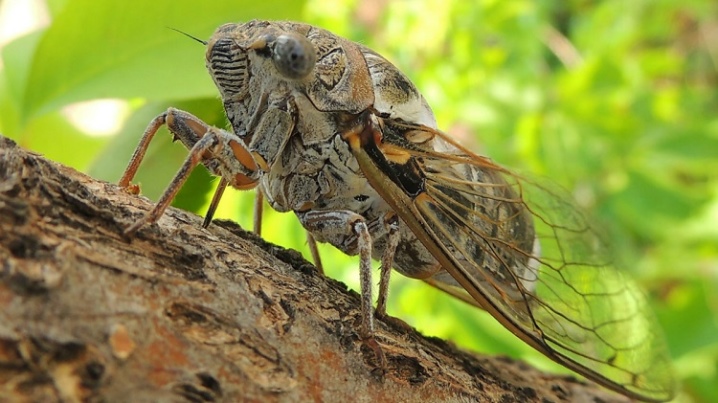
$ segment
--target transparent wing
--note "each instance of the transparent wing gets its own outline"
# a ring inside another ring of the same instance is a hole
[[[371,140],[364,139],[361,151],[355,153],[368,179],[445,269],[427,281],[439,288],[485,309],[516,335],[552,359],[611,389],[640,400],[664,401],[673,398],[674,382],[661,331],[641,290],[614,266],[601,238],[564,192],[520,177],[463,148],[441,133],[425,127],[384,120],[380,135]],[[407,192],[409,183],[421,183],[420,191]]]

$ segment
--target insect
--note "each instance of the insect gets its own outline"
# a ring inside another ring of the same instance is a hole
[[[640,290],[614,267],[600,237],[561,191],[516,174],[466,149],[438,129],[431,108],[408,78],[383,57],[369,49],[314,26],[291,22],[254,21],[220,26],[206,44],[206,65],[221,95],[232,132],[211,127],[189,113],[171,108],[150,122],[119,184],[129,190],[138,191],[131,183],[152,137],[163,124],[190,150],[187,159],[153,210],[126,230],[130,234],[159,219],[193,168],[201,163],[221,180],[204,225],[208,225],[214,208],[227,185],[240,189],[258,188],[271,207],[279,211],[292,211],[315,241],[330,243],[348,255],[359,255],[363,321],[361,334],[381,359],[381,348],[374,338],[371,258],[382,261],[376,315],[385,315],[388,280],[392,268],[409,277],[422,280],[489,313],[516,336],[551,359],[608,388],[632,398],[648,401],[665,401],[673,397],[673,381],[661,333]]]

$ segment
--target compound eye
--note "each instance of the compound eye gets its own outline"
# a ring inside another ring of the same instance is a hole
[[[314,46],[305,37],[294,34],[285,34],[277,37],[275,41],[272,60],[279,73],[290,79],[300,79],[306,77],[312,70],[316,62],[316,52]]]

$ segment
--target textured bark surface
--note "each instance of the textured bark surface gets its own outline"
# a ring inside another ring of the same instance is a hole
[[[570,377],[546,374],[507,358],[478,356],[388,322],[379,321],[377,339],[389,361],[383,373],[377,368],[372,351],[363,346],[357,335],[360,323],[359,296],[340,283],[321,275],[296,252],[271,245],[230,222],[217,222],[203,230],[200,218],[172,208],[156,224],[143,228],[129,241],[120,232],[151,208],[151,202],[28,152],[0,136],[0,401],[131,401],[136,402],[177,401],[487,401],[494,402],[625,401],[618,396]]]

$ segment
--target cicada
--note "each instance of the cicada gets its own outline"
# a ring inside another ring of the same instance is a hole
[[[516,174],[466,149],[438,129],[432,110],[411,81],[383,57],[368,48],[311,25],[291,22],[254,21],[220,26],[206,43],[206,65],[221,95],[232,132],[211,127],[189,113],[171,108],[150,123],[119,184],[132,190],[131,181],[153,136],[163,124],[190,150],[188,157],[154,209],[126,230],[129,234],[159,218],[195,166],[202,164],[221,180],[211,206],[215,206],[227,185],[240,189],[258,188],[271,207],[281,212],[293,211],[314,240],[329,243],[349,255],[359,255],[362,303],[362,334],[381,358],[381,348],[374,338],[371,258],[382,261],[376,315],[384,315],[389,277],[392,268],[409,277],[419,279],[488,312],[516,336],[551,359],[608,388],[632,398],[649,401],[671,400],[674,388],[669,362],[660,330],[640,289],[613,265],[601,237],[561,190]]]

